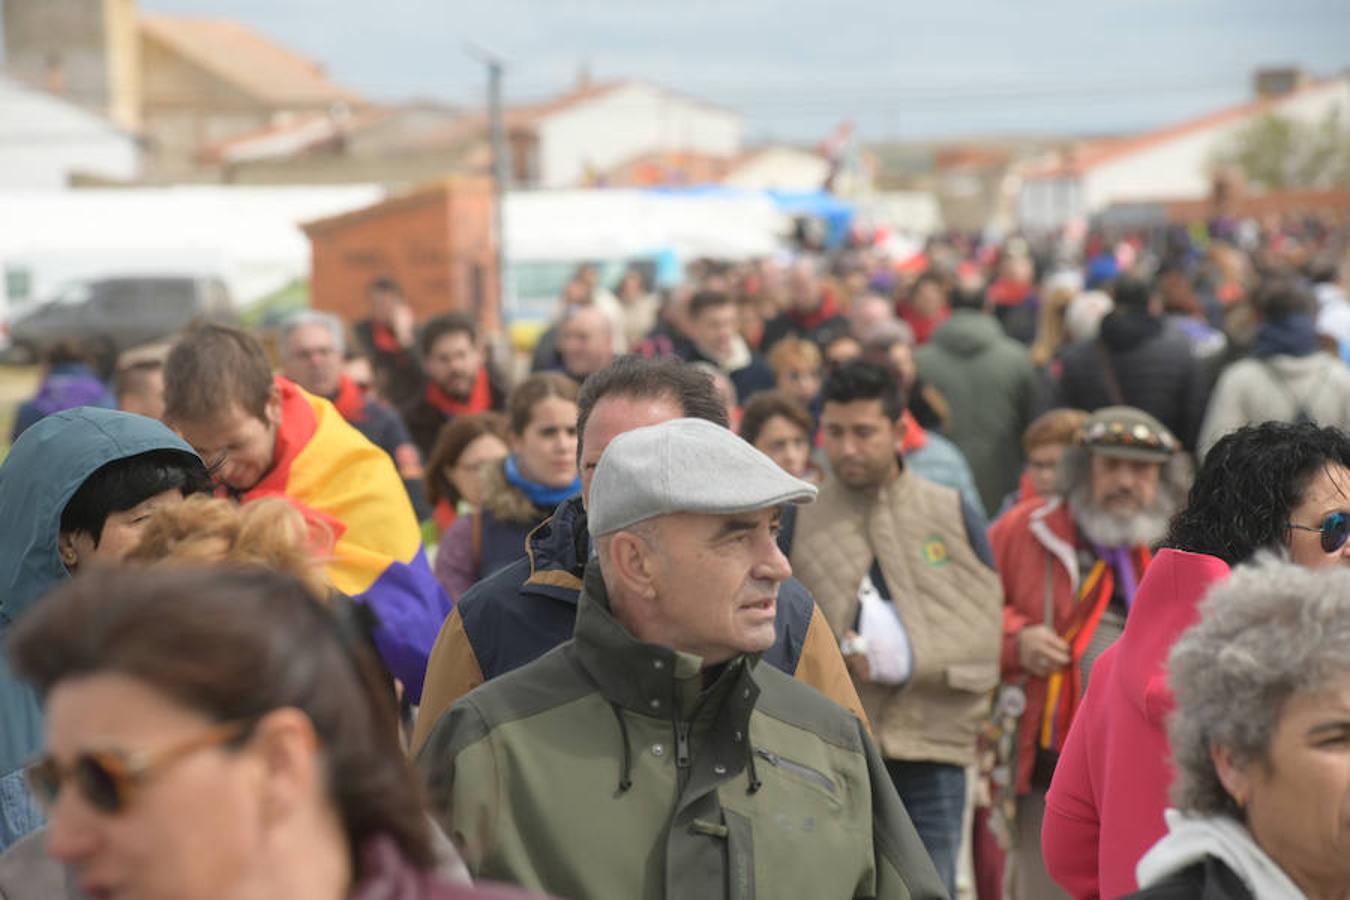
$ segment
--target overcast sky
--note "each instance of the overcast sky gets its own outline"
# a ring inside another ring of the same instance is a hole
[[[325,64],[334,79],[373,99],[435,98],[481,106],[486,76],[464,48],[471,41],[505,58],[507,99],[537,99],[572,86],[583,63],[596,79],[643,78],[732,108],[746,115],[747,138],[818,141],[843,119],[852,119],[866,140],[1015,133],[1094,133],[1127,131],[1161,125],[1248,98],[1252,71],[1263,64],[1298,64],[1320,75],[1350,69],[1350,0],[829,0],[490,0],[139,0],[142,10],[236,17]]]

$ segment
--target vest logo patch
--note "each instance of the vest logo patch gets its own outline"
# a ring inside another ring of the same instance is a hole
[[[939,568],[949,564],[950,559],[945,542],[940,535],[931,535],[924,543],[922,547],[923,558],[928,565]]]

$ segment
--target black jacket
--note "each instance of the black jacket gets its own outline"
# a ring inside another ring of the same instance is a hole
[[[1054,393],[1054,405],[1091,411],[1122,403],[1146,411],[1166,425],[1187,449],[1193,450],[1206,407],[1208,387],[1205,369],[1194,356],[1187,337],[1157,318],[1114,312],[1103,319],[1100,339],[1081,342],[1066,349],[1061,358],[1061,369]]]
[[[1203,862],[1198,862],[1147,888],[1128,895],[1127,900],[1256,900],[1243,881],[1223,862],[1212,856],[1207,856]]]

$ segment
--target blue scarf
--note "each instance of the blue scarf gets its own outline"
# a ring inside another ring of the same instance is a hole
[[[504,465],[504,472],[507,482],[519,489],[540,509],[552,509],[565,500],[577,495],[580,491],[582,481],[578,475],[568,486],[560,488],[551,487],[527,480],[520,471],[515,455],[513,454],[506,458]]]
[[[1300,357],[1309,355],[1317,351],[1318,347],[1314,316],[1303,314],[1294,314],[1262,324],[1258,330],[1255,341],[1254,354],[1259,357],[1267,357],[1277,355],[1286,355]]]

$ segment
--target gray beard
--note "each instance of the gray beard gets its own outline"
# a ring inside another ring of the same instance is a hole
[[[1092,500],[1090,486],[1078,486],[1069,492],[1068,501],[1073,518],[1084,535],[1090,542],[1103,547],[1133,547],[1142,545],[1151,547],[1163,539],[1174,511],[1160,488],[1152,504],[1136,513],[1123,517],[1099,506]]]

